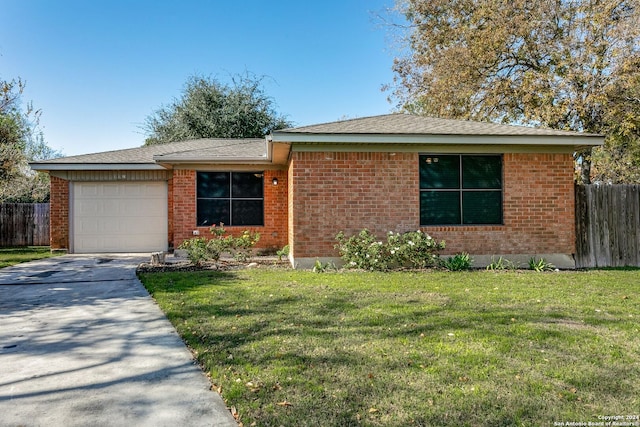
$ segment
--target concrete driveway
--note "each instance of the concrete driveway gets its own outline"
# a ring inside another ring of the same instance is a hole
[[[95,256],[68,255],[0,269],[0,426],[238,426],[219,395],[210,390],[210,384],[171,325],[135,276],[136,265],[150,257],[133,255]]]

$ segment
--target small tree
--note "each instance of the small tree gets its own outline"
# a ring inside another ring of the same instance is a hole
[[[34,110],[30,102],[24,110],[21,104],[21,96],[25,86],[24,82],[20,79],[8,81],[0,80],[0,202],[43,202],[49,200],[49,179],[47,174],[33,172],[28,165],[29,161],[43,160],[60,156],[58,152],[50,148],[46,143],[39,125],[40,110]]]

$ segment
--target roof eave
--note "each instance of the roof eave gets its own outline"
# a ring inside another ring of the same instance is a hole
[[[235,158],[205,157],[183,158],[175,158],[159,156],[154,156],[154,161],[159,164],[176,164],[199,163],[223,163],[227,164],[230,163],[234,164],[241,163],[270,163],[269,159],[265,157],[244,157],[246,158],[239,157]]]
[[[271,135],[271,141],[276,142],[303,143],[349,143],[360,144],[364,143],[373,144],[445,144],[458,145],[462,144],[471,145],[544,145],[573,146],[598,146],[604,144],[604,137],[599,135],[460,135],[450,134],[430,135],[408,134],[330,134],[283,132],[274,131]]]
[[[163,170],[167,169],[156,163],[57,163],[37,162],[29,163],[31,169],[39,171],[51,171],[74,170]]]

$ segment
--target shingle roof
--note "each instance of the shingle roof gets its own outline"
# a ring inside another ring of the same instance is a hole
[[[443,119],[397,113],[300,127],[274,131],[269,137],[273,142],[296,143],[416,143],[477,144],[481,143],[580,146],[602,145],[603,136],[582,133],[480,122]],[[269,161],[267,141],[262,138],[247,139],[200,139],[74,156],[30,163],[35,170],[98,169],[128,168],[133,169],[163,169],[160,163],[232,162],[245,163]],[[487,142],[487,138],[495,139]]]
[[[197,160],[206,159],[215,160],[236,159],[234,158],[261,160],[266,158],[266,145],[264,139],[198,139],[164,144],[160,144],[135,148],[66,157],[31,163],[35,165],[79,164],[156,164],[156,160]]]
[[[274,134],[347,134],[370,135],[433,135],[522,136],[596,136],[582,133],[539,128],[462,120],[445,119],[398,113],[383,115],[298,127],[275,131]]]

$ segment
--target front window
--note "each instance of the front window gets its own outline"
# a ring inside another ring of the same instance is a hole
[[[498,155],[419,155],[420,164],[419,168],[420,178],[420,225],[475,225],[502,224],[503,220],[502,197],[502,156]]]
[[[222,223],[229,226],[263,226],[264,219],[263,172],[197,172],[197,226],[212,226]]]

